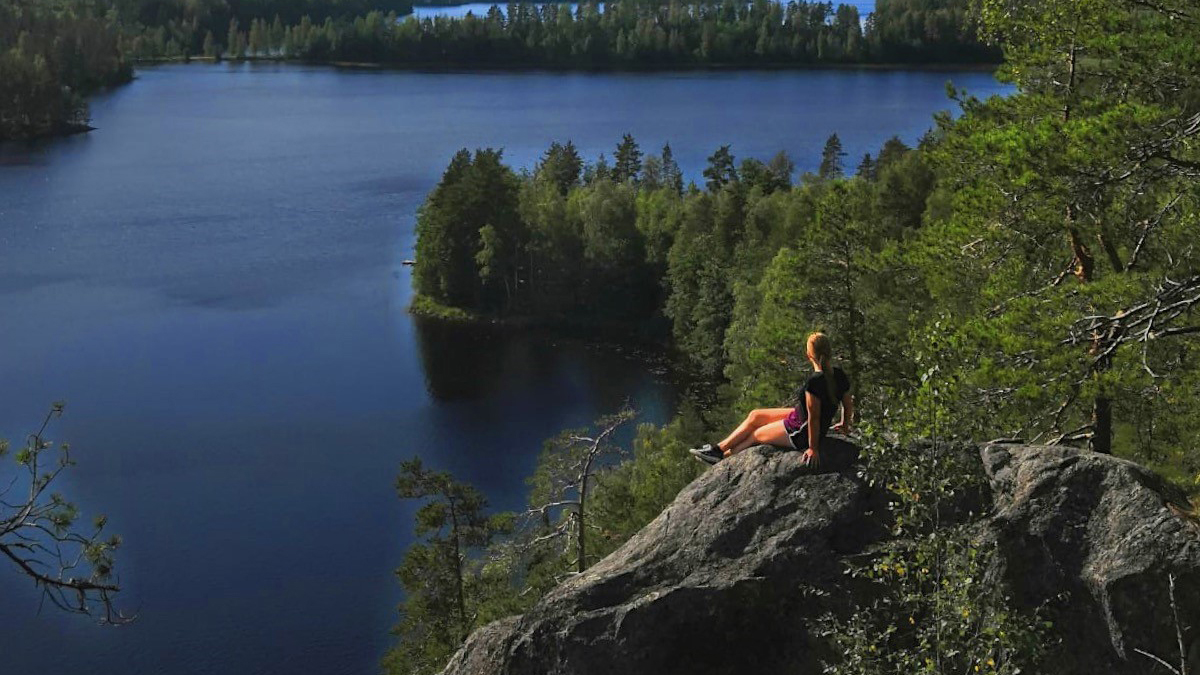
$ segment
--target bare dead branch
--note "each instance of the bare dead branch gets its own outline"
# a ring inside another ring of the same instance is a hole
[[[1150,233],[1157,228],[1167,214],[1174,209],[1183,194],[1176,194],[1158,213],[1140,223],[1142,230],[1137,242],[1125,267],[1126,271],[1134,269]]]
[[[549,494],[545,495],[546,502],[531,506],[524,514],[525,529],[542,529],[542,533],[531,536],[522,548],[526,550],[552,540],[564,540],[564,552],[573,550],[575,566],[580,573],[586,568],[587,557],[585,532],[589,529],[586,521],[587,503],[593,481],[598,474],[602,457],[623,455],[626,451],[610,441],[618,429],[635,417],[633,410],[627,407],[615,415],[602,419],[596,423],[597,432],[593,435],[576,432],[565,433],[550,445],[551,458],[547,463]],[[558,522],[551,527],[548,520],[554,511],[566,511],[566,517],[559,516]]]

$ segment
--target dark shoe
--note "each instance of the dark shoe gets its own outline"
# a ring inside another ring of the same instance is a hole
[[[706,444],[699,448],[690,449],[689,452],[698,459],[710,465],[713,465],[725,458],[723,451],[713,444]]]

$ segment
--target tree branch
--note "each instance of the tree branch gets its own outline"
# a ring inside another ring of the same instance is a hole
[[[0,553],[42,589],[42,601],[49,599],[53,605],[68,612],[94,616],[93,602],[102,608],[99,618],[102,622],[117,624],[132,621],[134,617],[124,615],[114,608],[111,595],[120,592],[119,584],[112,580],[112,553],[120,544],[119,538],[100,540],[107,520],[97,517],[94,529],[86,536],[73,528],[77,513],[75,507],[57,494],[42,498],[47,489],[66,468],[73,465],[68,445],[60,444],[54,469],[41,472],[41,455],[53,446],[44,436],[50,421],[63,413],[62,403],[55,403],[36,432],[27,437],[25,445],[15,457],[25,471],[29,487],[25,501],[0,502],[0,508],[7,509],[8,513],[0,512]],[[85,564],[90,570],[86,576],[70,574]],[[4,491],[5,495],[18,483],[19,473]]]

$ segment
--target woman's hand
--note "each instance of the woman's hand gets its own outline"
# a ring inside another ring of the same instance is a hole
[[[831,431],[837,433],[844,435],[849,435],[851,431],[850,423],[846,422],[841,422],[831,427]]]
[[[810,449],[804,453],[802,460],[802,465],[815,468],[820,466],[820,457],[817,451]]]

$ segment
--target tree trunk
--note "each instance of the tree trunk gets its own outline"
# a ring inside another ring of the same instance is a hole
[[[1098,395],[1093,402],[1091,450],[1111,455],[1112,437],[1112,401],[1108,396]],[[1067,206],[1065,217],[1072,252],[1075,258],[1075,275],[1080,283],[1090,283],[1093,277],[1094,267],[1094,258],[1088,246],[1083,242],[1075,223],[1075,213],[1072,205]],[[1078,51],[1073,39],[1068,54],[1068,76],[1063,118],[1064,123],[1070,121],[1072,97],[1074,92]],[[1094,364],[1094,377],[1098,378],[1111,367],[1110,359],[1106,357]],[[1100,242],[1115,267],[1119,267],[1119,258],[1101,233]],[[1103,353],[1104,346],[1100,335],[1093,339],[1090,351],[1094,358]]]
[[[1093,451],[1111,455],[1112,441],[1112,398],[1098,394],[1093,402],[1092,419],[1092,434],[1089,445]],[[1073,225],[1073,211],[1069,206],[1067,210],[1068,226],[1072,249],[1076,260],[1075,274],[1080,283],[1090,283],[1093,279],[1095,261],[1091,251],[1080,239],[1078,232]],[[1097,359],[1093,366],[1093,378],[1098,379],[1111,368],[1111,358],[1102,355],[1105,350],[1105,336],[1097,335],[1093,340],[1089,351],[1092,357]]]
[[[849,251],[846,255],[844,281],[848,314],[848,322],[847,341],[850,365],[849,372],[850,377],[851,391],[855,391],[859,366],[857,331],[862,324],[857,322],[858,312],[853,293],[853,279]]]
[[[461,635],[461,639],[465,641],[469,634],[465,608],[465,598],[462,577],[462,559],[456,508],[452,498],[449,502],[451,514],[455,562],[455,578]]]
[[[586,568],[585,524],[584,513],[588,491],[587,487],[591,467],[601,444],[598,440],[588,455],[583,468],[579,491],[579,502],[577,514],[578,536],[578,557],[577,568],[579,573],[583,573]]]
[[[527,294],[531,301],[535,298],[536,271],[534,265],[534,258],[532,246],[528,249],[529,261],[529,270],[527,274],[527,278],[529,286]]]
[[[1097,396],[1094,403],[1092,420],[1093,426],[1093,435],[1091,441],[1091,449],[1096,452],[1110,455],[1112,451],[1112,402],[1110,398],[1103,396]]]
[[[585,474],[580,491],[580,498],[577,513],[578,543],[577,554],[578,552],[577,571],[582,574],[586,568],[585,557],[586,553],[585,538],[585,532],[584,509],[586,498],[586,490],[587,476]]]

